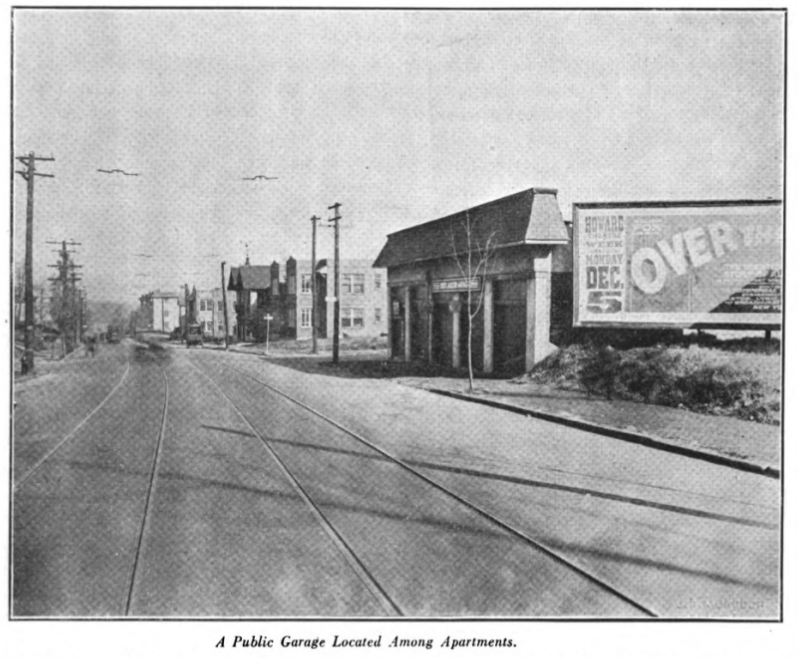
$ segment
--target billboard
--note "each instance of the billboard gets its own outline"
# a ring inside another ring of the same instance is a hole
[[[783,209],[780,201],[730,201],[726,202],[630,203],[580,203],[573,206],[574,252],[574,292],[575,326],[776,328],[780,328],[782,315]]]

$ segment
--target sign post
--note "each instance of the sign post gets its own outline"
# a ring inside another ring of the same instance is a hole
[[[268,355],[269,351],[269,344],[270,324],[273,319],[273,316],[269,314],[265,315],[265,319],[267,323],[266,338],[265,355]]]

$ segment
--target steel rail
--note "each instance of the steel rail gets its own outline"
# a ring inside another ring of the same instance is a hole
[[[99,411],[116,392],[126,379],[130,369],[130,359],[128,356],[125,371],[120,380],[109,393],[98,405],[94,410],[90,413],[65,437],[54,447],[35,463],[33,467],[13,485],[14,492],[26,481],[51,457],[65,444]]]
[[[321,412],[277,388],[238,368],[223,364],[225,368],[237,372],[327,422],[389,460],[470,509],[493,524],[500,527],[579,575],[648,616],[656,619],[660,615],[651,608],[637,601],[629,595],[565,556],[498,517],[421,472],[404,461],[381,448],[362,436]]]
[[[206,377],[235,410],[265,447],[281,471],[309,508],[325,532],[349,564],[355,573],[375,599],[388,614],[394,616],[405,616],[402,610],[383,588],[358,557],[353,549],[335,528],[273,448],[229,395],[225,393],[213,378],[194,364],[189,362],[192,367]]]
[[[144,544],[144,538],[148,527],[149,513],[154,494],[155,484],[166,427],[169,396],[169,386],[165,368],[161,368],[164,379],[164,401],[161,427],[159,433],[153,460],[147,492],[133,564],[127,593],[125,609],[125,616],[129,616],[133,598],[137,575]]]

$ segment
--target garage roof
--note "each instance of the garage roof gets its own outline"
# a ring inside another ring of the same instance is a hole
[[[457,253],[466,253],[469,249],[469,242],[466,226],[470,224],[472,251],[478,245],[483,249],[490,238],[495,248],[524,244],[565,244],[569,242],[567,230],[557,202],[557,190],[544,188],[531,188],[521,192],[496,200],[438,219],[390,234],[373,267],[389,267],[421,261],[450,257]]]

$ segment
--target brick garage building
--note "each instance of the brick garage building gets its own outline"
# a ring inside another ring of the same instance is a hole
[[[557,201],[556,189],[533,188],[392,234],[373,265],[388,271],[389,343],[392,358],[407,361],[416,359],[458,368],[467,365],[469,317],[472,313],[472,359],[477,369],[486,372],[518,372],[529,369],[554,350],[559,336],[571,326],[571,277],[572,265],[570,227],[564,220]]]

